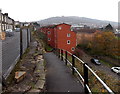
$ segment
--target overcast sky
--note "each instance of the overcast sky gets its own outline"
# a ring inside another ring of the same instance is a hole
[[[120,0],[0,0],[0,8],[1,8],[3,13],[8,13],[9,16],[14,19],[20,21],[36,21],[44,19],[51,17],[60,16],[74,16],[85,17],[97,19],[101,20],[118,21],[118,1]]]

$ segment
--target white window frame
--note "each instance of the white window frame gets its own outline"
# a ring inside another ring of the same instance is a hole
[[[50,30],[49,32],[48,30],[48,34],[51,34]]]
[[[58,29],[61,30],[63,28],[59,26]]]
[[[48,38],[48,41],[51,41],[51,38]]]
[[[67,40],[67,44],[70,44],[70,40]]]
[[[70,31],[73,31],[73,28],[71,26]]]
[[[67,37],[71,37],[71,34],[69,33],[67,33]]]
[[[75,48],[74,47],[71,48],[72,51],[75,51]],[[74,50],[73,50],[74,49]]]

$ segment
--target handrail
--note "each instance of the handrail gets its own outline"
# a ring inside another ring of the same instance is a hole
[[[68,51],[66,52],[69,53],[71,55],[72,55],[82,63],[84,64],[84,62],[79,58]],[[61,49],[64,51],[67,51],[63,49]]]
[[[81,62],[83,65],[84,63],[84,67],[87,68],[87,72],[89,70],[97,79],[104,87],[110,94],[114,94],[112,90],[99,78],[101,77],[98,77],[98,75],[85,63],[83,62],[85,61],[83,61],[79,58],[68,51],[67,51],[63,49],[61,49],[62,51],[61,50],[62,54],[60,53],[58,53],[62,55],[62,58],[66,59],[66,60],[72,67],[74,71],[75,69],[75,71],[82,80],[84,82],[85,83],[85,80],[75,66],[72,65],[75,63],[72,63],[67,59],[63,56],[63,50],[65,53],[65,51],[71,55],[73,58],[74,56],[73,60],[75,58]],[[85,86],[90,94],[92,93],[88,85],[89,84],[85,84],[84,84],[84,88]],[[87,80],[88,80],[88,79],[87,78]]]
[[[101,80],[98,76],[89,66],[85,64],[85,66],[92,72],[90,73],[94,73],[93,74],[99,81],[106,89],[106,90],[112,94],[114,94],[110,88]]]
[[[81,60],[81,59],[74,55],[73,56],[77,59],[83,64],[85,63]]]
[[[67,51],[67,54],[68,52],[71,56],[73,54]]]
[[[68,59],[67,62],[71,65],[72,67],[72,65]]]
[[[74,68],[77,73],[84,83],[84,79],[77,69],[78,68]]]
[[[92,94],[92,92],[87,84],[86,85],[86,86],[88,90],[89,93]]]

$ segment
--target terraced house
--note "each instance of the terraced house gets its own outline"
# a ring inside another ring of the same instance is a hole
[[[4,15],[0,9],[0,39],[4,39],[5,37],[5,32],[2,32],[7,30],[5,29],[10,29],[14,30],[15,24],[14,26],[15,21],[11,18],[8,16],[8,13],[4,13]]]
[[[76,43],[76,34],[73,30],[72,32],[71,25],[63,23],[61,24],[54,25],[44,26],[42,28],[41,26],[40,31],[45,33],[47,37],[47,43],[54,48],[57,48],[66,50],[72,53],[75,51]]]
[[[5,31],[7,29],[14,29],[15,25],[14,27],[14,23],[15,21],[13,19],[8,16],[8,13],[4,13],[4,15],[0,9],[0,32]]]

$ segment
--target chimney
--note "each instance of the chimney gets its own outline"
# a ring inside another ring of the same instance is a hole
[[[0,11],[2,14],[2,9],[0,7]]]
[[[8,13],[3,14],[7,16],[8,16]]]

